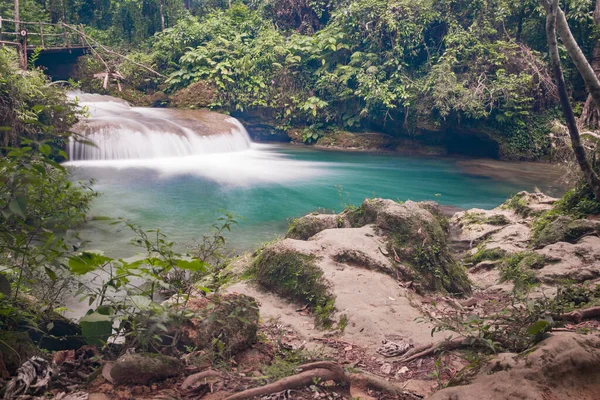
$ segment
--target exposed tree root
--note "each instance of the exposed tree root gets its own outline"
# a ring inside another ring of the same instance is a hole
[[[406,353],[404,357],[399,360],[399,361],[404,363],[409,362],[414,360],[432,355],[436,352],[441,350],[448,351],[457,349],[463,347],[468,347],[474,344],[467,339],[461,338],[456,338],[458,339],[446,340],[435,343],[418,347],[413,349]]]
[[[578,323],[584,320],[596,318],[600,318],[600,307],[594,307],[586,309],[580,310],[575,310],[571,312],[557,315],[552,317],[557,320],[568,321]]]
[[[181,386],[181,390],[187,390],[198,382],[204,379],[211,377],[217,377],[221,376],[221,373],[210,369],[205,371],[188,376],[184,381]]]
[[[244,400],[253,398],[259,396],[263,396],[288,390],[296,389],[313,384],[315,380],[326,381],[333,381],[343,384],[350,384],[363,392],[369,389],[391,394],[407,400],[418,398],[382,378],[369,374],[346,374],[340,364],[329,362],[317,362],[304,365],[298,369],[302,372],[280,380],[271,384],[261,387],[246,390],[229,396],[224,400]]]

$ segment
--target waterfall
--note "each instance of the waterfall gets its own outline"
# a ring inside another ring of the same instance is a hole
[[[251,142],[247,132],[241,123],[234,118],[221,114],[205,110],[186,110],[132,107],[122,100],[107,96],[78,93],[71,93],[73,97],[77,96],[80,105],[84,106],[90,116],[75,127],[75,133],[68,145],[68,153],[71,161],[86,160],[125,160],[169,158],[242,151],[250,148]]]

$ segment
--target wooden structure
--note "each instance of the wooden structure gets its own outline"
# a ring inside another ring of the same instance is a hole
[[[35,51],[43,53],[70,53],[74,51],[84,53],[92,47],[88,42],[81,27],[77,27],[62,23],[58,23],[54,24],[40,21],[36,22],[18,21],[0,16],[0,46],[15,46],[21,56],[21,62],[23,69],[27,68],[27,56]]]

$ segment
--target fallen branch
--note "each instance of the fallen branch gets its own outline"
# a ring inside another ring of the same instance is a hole
[[[77,29],[72,26],[66,24],[62,24],[67,28],[72,30],[80,35],[85,38],[86,42],[90,40],[97,46],[107,53],[112,54],[125,59],[135,65],[147,70],[148,71],[155,74],[163,79],[165,76],[158,72],[152,69],[147,66],[132,60],[128,57],[112,50],[104,46],[93,38],[89,37],[86,33],[81,31]]]

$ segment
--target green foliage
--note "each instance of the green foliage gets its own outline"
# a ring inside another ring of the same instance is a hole
[[[514,285],[514,291],[519,292],[524,292],[537,282],[535,275],[531,268],[541,268],[546,263],[544,257],[536,253],[524,252],[520,252],[511,255],[504,260],[501,271],[501,281],[511,281]]]
[[[285,249],[280,249],[275,246],[264,249],[252,264],[252,273],[260,285],[281,295],[303,304],[307,304],[312,308],[316,323],[320,326],[328,328],[333,324],[332,317],[335,312],[335,299],[332,295],[323,277],[323,272],[315,263],[314,257],[302,254],[296,251]]]

